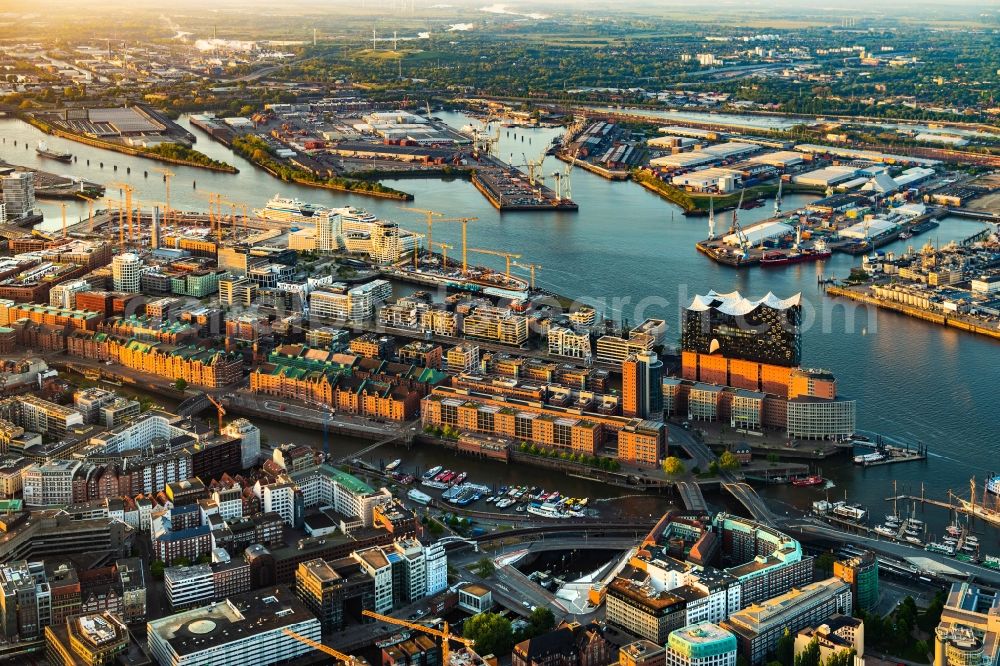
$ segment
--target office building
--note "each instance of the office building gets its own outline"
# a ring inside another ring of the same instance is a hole
[[[41,636],[45,625],[49,623],[51,616],[49,591],[44,582],[44,570],[41,563],[29,563],[23,560],[13,562],[0,566],[0,628],[5,639],[12,642],[35,640]]]
[[[665,666],[666,660],[665,647],[646,639],[642,639],[619,647],[618,666]]]
[[[848,583],[851,587],[856,610],[871,611],[877,606],[880,597],[878,559],[870,551],[860,556],[834,562],[833,575]]]
[[[482,585],[471,583],[462,586],[458,590],[458,606],[463,609],[473,614],[477,614],[489,612],[493,606],[492,593],[490,589]]]
[[[622,365],[622,411],[625,416],[663,420],[663,387],[662,383],[663,363],[658,358],[655,352],[643,351],[627,357]]]
[[[705,622],[688,626],[671,632],[668,639],[665,651],[666,666],[735,666],[737,659],[737,639],[728,631],[713,623]]]
[[[997,664],[1000,657],[1000,595],[996,591],[982,588],[970,582],[952,583],[942,612],[941,619],[935,630],[934,657],[933,666],[960,666],[990,664]]]
[[[827,664],[833,656],[853,651],[855,664],[863,663],[865,650],[864,645],[864,624],[860,619],[843,615],[835,614],[821,624],[815,627],[809,627],[799,630],[795,636],[795,654],[800,655],[805,651],[811,642],[815,640],[818,644],[821,664]]]
[[[621,365],[629,355],[651,351],[656,343],[656,339],[652,334],[641,333],[631,333],[628,338],[610,335],[604,335],[596,340],[596,360],[605,363],[617,366]]]
[[[190,666],[210,664],[249,664],[264,666],[292,660],[313,652],[314,648],[284,633],[288,630],[317,642],[322,640],[320,622],[294,595],[280,587],[231,597],[227,600],[147,622],[148,650],[159,663],[174,666]]]
[[[59,405],[33,395],[23,395],[13,398],[13,404],[14,422],[28,431],[46,434],[56,438],[63,438],[73,429],[84,424],[83,415],[75,409]]]
[[[740,655],[747,659],[752,666],[759,666],[776,647],[779,640],[787,629],[794,634],[805,627],[821,624],[835,614],[849,614],[852,607],[852,597],[850,586],[838,578],[831,578],[796,588],[760,603],[755,603],[732,615],[721,626],[736,636]]]
[[[0,189],[2,189],[6,220],[15,220],[34,214],[35,205],[34,172],[16,172],[0,177]]]
[[[78,460],[66,460],[54,459],[33,464],[22,471],[23,496],[25,505],[30,507],[53,506],[65,506],[73,502],[73,480],[74,476],[83,463]]]
[[[97,614],[85,614],[45,627],[46,655],[50,666],[103,666],[114,662],[117,656],[127,651],[129,642],[129,630],[120,617],[110,612],[105,611]]]
[[[254,466],[257,462],[260,455],[260,432],[258,428],[245,418],[238,418],[225,425],[221,434],[240,438],[241,458],[241,464],[244,469]]]
[[[164,570],[164,589],[171,608],[175,610],[189,608],[250,591],[251,587],[251,564],[244,559],[232,559],[224,549],[218,548],[213,551],[212,562],[190,566],[168,567]]]
[[[80,279],[63,282],[52,286],[49,292],[49,304],[55,307],[66,309],[76,309],[76,295],[81,292],[89,291],[91,288],[88,281]]]
[[[219,300],[221,305],[230,306],[235,306],[250,307],[257,296],[258,288],[256,283],[245,277],[224,276],[219,278],[218,282]]]
[[[140,293],[142,261],[135,253],[124,253],[115,256],[112,261],[112,268],[113,282],[115,291],[129,293]]]
[[[424,547],[426,579],[427,586],[426,591],[426,596],[432,596],[444,590],[448,587],[447,556],[446,550],[442,544],[435,542],[435,543]]]

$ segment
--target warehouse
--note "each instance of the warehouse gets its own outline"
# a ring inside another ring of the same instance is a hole
[[[794,151],[776,151],[778,152],[766,153],[749,158],[748,162],[759,164],[764,164],[777,167],[783,169],[801,164],[806,159],[806,155],[802,153]]]
[[[717,191],[721,193],[728,193],[733,191],[742,183],[742,173],[724,168],[708,168],[702,170],[690,172],[673,177],[671,181],[673,185],[692,189],[696,191]]]
[[[696,139],[676,136],[664,136],[654,138],[647,141],[648,147],[655,149],[686,149],[694,147],[697,143]]]
[[[794,232],[793,227],[788,224],[776,221],[769,221],[743,230],[750,245],[755,246],[765,241],[791,234]],[[736,234],[728,234],[723,239],[723,243],[732,246],[740,246],[740,240]]]
[[[727,159],[750,154],[760,150],[760,146],[753,144],[738,142],[729,142],[710,146],[704,148],[703,152],[716,156],[721,159]]]
[[[706,153],[702,151],[695,151],[691,152],[673,154],[651,159],[649,163],[651,167],[664,167],[676,169],[683,168],[692,168],[716,163],[721,160],[718,156]]]
[[[884,233],[893,229],[897,226],[895,222],[881,218],[873,218],[869,220],[860,222],[840,231],[839,235],[844,238],[863,239],[876,237]]]
[[[851,166],[830,166],[797,175],[792,178],[793,182],[797,184],[824,187],[830,187],[854,178],[858,168]]]

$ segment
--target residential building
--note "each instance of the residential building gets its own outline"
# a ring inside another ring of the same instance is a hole
[[[219,663],[264,666],[292,660],[314,652],[314,648],[286,634],[285,629],[317,642],[322,641],[320,621],[293,595],[280,587],[232,596],[226,600],[147,622],[148,650],[158,663],[176,666],[190,666]]]
[[[49,292],[49,304],[55,307],[66,309],[76,309],[76,295],[82,292],[89,291],[91,288],[87,280],[79,279],[81,280],[72,280],[53,285]]]
[[[223,429],[223,434],[240,439],[241,457],[241,464],[244,469],[254,466],[258,461],[260,454],[260,432],[258,428],[245,418],[238,418],[225,425]]]
[[[257,284],[246,277],[224,276],[219,278],[218,282],[219,300],[221,305],[232,307],[235,306],[250,307],[256,298],[258,289]]]
[[[82,464],[80,460],[66,460],[54,459],[33,464],[22,471],[23,496],[25,505],[30,507],[49,506],[64,506],[73,502],[73,477]]]
[[[467,611],[474,614],[486,613],[492,609],[493,605],[492,593],[490,589],[478,584],[471,583],[458,588],[458,606]]]
[[[374,591],[374,606],[372,610],[379,613],[389,613],[393,607],[393,574],[391,561],[385,552],[379,547],[374,547],[356,551],[351,555],[375,582]]]
[[[449,349],[446,355],[446,367],[448,372],[452,374],[457,374],[469,372],[473,372],[478,368],[480,361],[480,350],[479,346],[471,343],[465,342]]]
[[[464,318],[463,325],[463,332],[466,337],[471,338],[497,342],[508,345],[519,346],[525,343],[528,338],[528,319],[522,315],[515,314],[508,308],[501,308],[489,306],[481,306],[474,309],[472,313]]]
[[[633,333],[627,338],[609,335],[600,336],[596,343],[596,360],[605,363],[617,366],[621,365],[629,355],[652,350],[656,343],[656,337],[647,333]]]
[[[424,547],[426,578],[427,587],[426,592],[426,596],[432,596],[448,588],[447,554],[443,544],[435,543]]]
[[[592,358],[592,346],[589,331],[578,331],[568,327],[554,326],[547,331],[548,353],[557,356],[563,356],[582,360],[588,364]]]
[[[359,322],[372,319],[378,307],[392,296],[392,284],[385,280],[378,279],[361,285],[350,287],[343,283],[335,283],[331,285],[324,285],[312,292],[309,297],[309,312],[311,317],[326,320]]]
[[[62,406],[33,395],[23,395],[13,398],[14,422],[26,430],[50,435],[57,438],[65,437],[73,428],[84,425],[83,415],[78,411],[72,408]]]

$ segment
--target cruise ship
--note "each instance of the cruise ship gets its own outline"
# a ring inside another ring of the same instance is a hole
[[[303,221],[310,221],[316,216],[327,211],[327,208],[292,198],[287,198],[276,195],[261,209],[257,209],[253,211],[256,216],[262,219],[292,222]]]

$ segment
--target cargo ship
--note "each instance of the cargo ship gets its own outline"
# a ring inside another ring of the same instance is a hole
[[[780,251],[769,251],[764,253],[760,260],[761,267],[773,267],[828,259],[833,254],[822,241],[817,241],[815,248],[809,249],[792,249],[786,252]]]
[[[38,141],[36,148],[36,153],[40,156],[56,160],[61,162],[68,163],[72,161],[73,157],[72,153],[56,151],[48,148],[47,144],[43,141]]]

